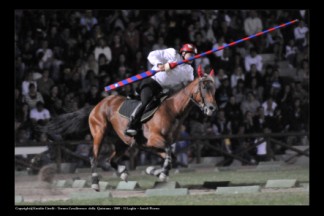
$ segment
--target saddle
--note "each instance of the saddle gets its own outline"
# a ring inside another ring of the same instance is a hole
[[[158,95],[153,98],[146,107],[141,118],[141,123],[143,123],[149,120],[154,114],[162,103],[169,95],[169,91],[165,90]],[[127,97],[127,98],[120,107],[118,111],[119,115],[130,120],[131,115],[134,111],[140,104],[141,102],[137,96],[137,98],[133,98]]]

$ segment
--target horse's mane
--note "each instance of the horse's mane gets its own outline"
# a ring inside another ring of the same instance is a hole
[[[186,88],[194,82],[202,77],[196,77],[193,81],[189,82],[183,87],[178,89],[170,94],[169,97],[170,98],[175,96],[180,92]],[[209,74],[204,74],[204,76],[202,78],[214,82],[214,81],[211,76],[207,75]]]

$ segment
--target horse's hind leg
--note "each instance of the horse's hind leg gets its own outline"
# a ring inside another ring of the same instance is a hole
[[[115,144],[115,150],[110,158],[110,163],[112,167],[116,170],[121,179],[127,182],[128,175],[126,165],[124,164],[120,161],[125,152],[128,148],[129,146],[119,139]]]
[[[98,159],[100,147],[104,134],[104,132],[99,132],[94,135],[93,134],[94,139],[93,144],[93,157],[90,157],[91,169],[92,177],[92,181],[91,188],[97,191],[99,191],[99,180],[98,173],[96,173],[96,168],[98,163]]]

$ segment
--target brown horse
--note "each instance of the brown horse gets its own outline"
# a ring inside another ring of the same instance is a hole
[[[128,123],[127,119],[121,116],[118,112],[119,108],[127,98],[117,95],[112,95],[105,98],[95,106],[87,106],[77,111],[61,115],[53,119],[45,126],[37,129],[39,132],[46,133],[55,141],[62,141],[64,136],[75,133],[79,134],[83,130],[88,130],[90,125],[90,130],[93,137],[93,157],[90,158],[92,177],[92,188],[99,192],[99,179],[96,170],[100,146],[106,132],[116,131],[118,139],[115,143],[115,150],[110,157],[110,164],[117,172],[122,180],[127,180],[127,173],[126,166],[122,164],[121,158],[127,149],[135,144],[140,148],[150,150],[157,154],[165,160],[160,170],[153,167],[148,167],[145,173],[156,176],[163,181],[167,179],[171,165],[171,150],[170,146],[174,141],[178,134],[180,127],[193,105],[199,106],[206,116],[211,116],[217,107],[215,99],[215,87],[214,80],[211,75],[199,73],[198,77],[181,90],[175,93],[164,101],[150,120],[149,120],[142,125],[143,135],[135,138],[124,135],[124,131]]]
[[[217,107],[214,95],[215,89],[214,79],[209,74],[204,74],[197,78],[181,90],[171,96],[164,101],[151,119],[142,125],[143,135],[147,141],[146,143],[141,143],[140,146],[145,148],[154,149],[156,154],[158,154],[164,161],[161,169],[154,169],[154,167],[148,167],[146,170],[147,174],[158,176],[160,180],[165,181],[171,168],[171,150],[170,146],[173,142],[178,133],[180,126],[194,104],[199,106],[207,116],[211,116]],[[133,145],[138,141],[134,138],[123,134],[128,123],[127,119],[120,116],[118,112],[119,108],[127,98],[117,95],[112,95],[107,97],[97,104],[92,110],[89,117],[89,124],[93,140],[93,158],[90,158],[92,175],[92,188],[99,192],[99,178],[96,172],[97,162],[100,146],[106,130],[111,126],[117,134],[120,139],[118,143],[115,143],[115,149],[110,158],[110,164],[117,172],[122,180],[127,181],[127,171],[126,166],[121,164],[120,160],[127,148]]]

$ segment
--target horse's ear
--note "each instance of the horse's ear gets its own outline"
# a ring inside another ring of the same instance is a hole
[[[213,68],[210,72],[209,76],[210,74],[210,76],[214,76],[215,72],[214,74],[214,70]]]
[[[199,77],[203,77],[204,73],[203,74],[201,63],[198,67],[197,72]]]

